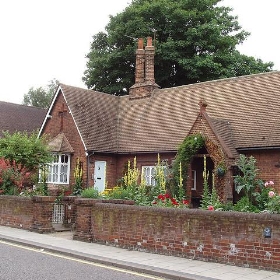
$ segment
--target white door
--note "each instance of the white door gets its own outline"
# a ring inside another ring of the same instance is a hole
[[[99,192],[103,192],[105,190],[106,174],[106,161],[95,161],[94,176],[94,186]]]

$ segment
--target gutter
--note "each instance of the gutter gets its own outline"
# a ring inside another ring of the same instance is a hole
[[[94,155],[94,151],[86,151],[87,163],[87,171],[86,182],[86,186],[89,187],[89,180],[90,176],[89,171],[89,167],[90,161],[89,163],[90,157],[90,156]]]
[[[280,150],[280,146],[275,146],[269,147],[269,146],[267,147],[254,147],[240,148],[236,148],[237,151],[252,151],[257,150],[255,151],[264,150]]]

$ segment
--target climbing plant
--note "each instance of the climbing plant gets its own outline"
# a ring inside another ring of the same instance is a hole
[[[191,135],[187,136],[179,147],[173,166],[175,185],[178,186],[181,184],[180,175],[180,167],[181,169],[183,182],[185,183],[187,179],[187,172],[188,166],[191,161],[193,157],[198,151],[200,149],[204,146],[205,141],[204,137],[200,134],[193,134],[195,135]]]

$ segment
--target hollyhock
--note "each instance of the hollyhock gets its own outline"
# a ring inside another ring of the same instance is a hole
[[[272,186],[274,185],[274,182],[272,181],[268,181],[267,182],[266,181],[264,185],[265,187]]]
[[[269,191],[268,196],[271,198],[275,196],[275,192],[273,191]]]

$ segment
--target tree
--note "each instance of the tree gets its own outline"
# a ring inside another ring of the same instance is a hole
[[[128,93],[128,88],[134,84],[134,77],[136,38],[145,37],[153,35],[156,40],[155,75],[156,82],[163,88],[170,87],[216,79],[271,71],[273,66],[272,62],[264,63],[259,59],[243,55],[235,48],[248,37],[249,33],[242,30],[237,21],[237,17],[231,15],[231,8],[218,5],[221,0],[133,0],[131,4],[121,13],[111,17],[105,32],[100,32],[94,36],[88,56],[87,69],[84,74],[83,80],[88,87],[97,90],[112,94],[122,95]]]
[[[49,82],[47,89],[45,89],[41,87],[34,89],[33,87],[29,89],[28,93],[23,95],[25,96],[24,97],[23,104],[42,108],[48,108],[50,104],[52,98],[59,82],[55,79],[54,79]]]
[[[16,132],[12,134],[8,132],[3,132],[3,137],[0,138],[0,159],[2,159],[0,166],[0,179],[3,181],[2,184],[11,186],[11,184],[16,185],[20,185],[29,175],[33,174],[38,171],[39,167],[47,163],[51,162],[51,156],[48,150],[47,141],[45,137],[38,138],[38,133],[32,133],[31,135],[25,132]]]

